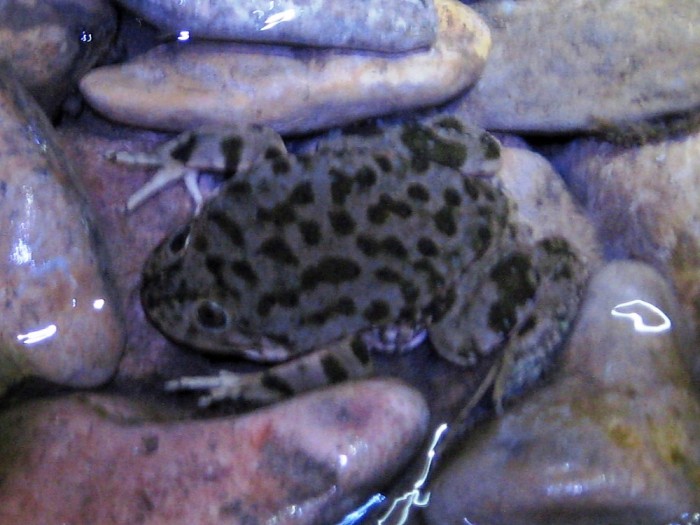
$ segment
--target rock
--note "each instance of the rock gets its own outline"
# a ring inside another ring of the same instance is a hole
[[[73,386],[93,386],[103,383],[114,373],[122,350],[123,328],[115,310],[110,290],[105,283],[95,244],[97,237],[86,210],[81,208],[81,196],[74,186],[74,175],[55,143],[53,132],[44,115],[15,80],[0,75],[0,230],[3,234],[0,238],[0,274],[3,284],[0,294],[0,394],[10,385],[28,376],[36,376],[55,382]]]
[[[428,50],[396,55],[382,55],[334,50],[222,43],[206,43],[170,44],[158,47],[129,63],[92,70],[81,82],[81,91],[95,109],[114,120],[140,126],[177,131],[203,125],[223,125],[233,122],[254,122],[269,125],[282,134],[302,133],[333,126],[346,124],[362,118],[441,103],[458,94],[474,82],[482,70],[490,45],[489,29],[473,11],[454,0],[438,0],[436,6],[440,20],[437,42]]]
[[[602,260],[602,251],[593,222],[584,214],[579,204],[573,199],[560,175],[556,172],[547,159],[529,149],[524,141],[514,136],[502,136],[501,140],[502,144],[502,166],[498,174],[509,197],[517,204],[516,215],[518,221],[531,229],[535,240],[555,235],[563,236],[575,247],[588,265],[598,265]]]
[[[477,431],[454,461],[441,473],[432,487],[432,500],[426,514],[428,524],[462,523],[463,519],[482,525],[557,525],[615,523],[658,525],[700,507],[700,404],[679,348],[685,341],[675,323],[679,307],[668,284],[652,268],[640,263],[622,261],[608,264],[592,280],[585,303],[567,349],[563,369],[556,382],[534,393],[529,399]]]
[[[207,0],[189,3],[178,0],[120,0],[121,3],[158,27],[176,33],[185,30],[189,35],[203,38],[328,47],[343,47],[388,52],[401,52],[429,46],[434,43],[437,31],[437,17],[433,2],[418,0],[398,0],[390,4],[377,0],[350,3],[337,0],[284,0],[273,2],[265,0]]]
[[[663,0],[613,0],[602,3],[596,0],[540,0],[531,2],[485,1],[471,4],[488,22],[493,34],[494,47],[479,83],[458,103],[458,111],[467,114],[481,127],[518,132],[568,132],[588,130],[700,107],[700,34],[695,29],[700,23],[700,10],[695,0],[675,1],[672,8]]]
[[[79,78],[92,67],[106,51],[116,31],[116,14],[107,0],[9,0],[0,3],[0,62],[7,62],[20,80],[47,113],[52,114],[75,86]]]
[[[154,525],[279,523],[312,524],[332,524],[405,465],[421,441],[427,426],[427,407],[418,393],[395,381],[377,380],[349,384],[306,396],[243,416],[191,421],[154,422],[145,420],[143,411],[130,403],[89,396],[39,401],[16,407],[0,415],[0,457],[5,458],[0,469],[3,489],[0,493],[0,523],[70,523],[74,525],[108,525],[146,523]]]
[[[670,275],[696,327],[700,327],[700,199],[698,195],[700,184],[700,131],[684,136],[635,147],[620,147],[597,140],[580,140],[570,143],[553,161],[568,182],[573,192],[592,218],[608,256],[619,258],[634,258],[650,263],[665,275]],[[700,375],[700,352],[695,351],[696,368]]]

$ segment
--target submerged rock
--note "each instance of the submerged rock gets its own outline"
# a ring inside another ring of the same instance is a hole
[[[603,523],[661,524],[684,512],[700,508],[700,404],[680,349],[689,344],[680,327],[674,324],[680,310],[669,286],[652,268],[636,262],[614,262],[603,268],[591,281],[589,291],[567,349],[563,369],[555,383],[534,393],[528,400],[479,430],[465,445],[458,457],[442,472],[432,487],[434,493],[426,513],[429,524],[472,522],[482,525],[596,525]]]
[[[103,268],[96,252],[96,235],[76,187],[71,168],[56,145],[52,130],[44,115],[15,80],[0,75],[0,232],[0,275],[3,286],[0,290],[0,394],[12,384],[28,376],[36,376],[55,382],[73,386],[93,386],[105,382],[115,371],[123,347],[123,327],[116,313],[110,290],[104,281]]]
[[[696,29],[700,23],[700,11],[696,0],[675,1],[672,7],[665,0],[614,0],[603,2],[595,0],[539,0],[530,2],[510,1],[484,1],[471,4],[487,21],[493,33],[494,47],[481,79],[459,103],[459,109],[484,128],[519,132],[570,132],[590,130],[700,107],[700,34]]]
[[[144,523],[155,525],[197,525],[266,523],[333,524],[350,509],[387,482],[406,464],[421,442],[427,426],[427,408],[419,393],[395,381],[378,380],[354,383],[315,393],[244,416],[192,421],[154,422],[132,403],[91,396],[32,402],[0,415],[0,477],[4,483],[0,496],[0,523],[70,523],[74,525],[108,525]]]
[[[344,2],[337,0],[279,0],[272,2],[265,0],[200,0],[196,2],[183,2],[179,0],[118,0],[124,5],[160,28],[177,33],[184,31],[190,36],[207,38],[280,44],[284,43],[324,47],[342,47],[389,52],[401,52],[429,46],[434,42],[437,30],[437,18],[433,2],[421,0],[396,0],[388,4],[381,0],[365,0],[361,2]]]
[[[47,113],[52,114],[65,98],[76,86],[78,79],[104,55],[115,34],[117,22],[115,12],[107,0],[7,0],[0,3],[0,61],[9,64],[19,79]]]
[[[489,30],[477,14],[454,0],[437,0],[436,5],[440,21],[437,42],[428,49],[411,53],[385,55],[337,50],[227,43],[204,43],[170,44],[158,47],[126,64],[95,69],[82,79],[81,89],[88,102],[101,113],[114,120],[139,126],[178,131],[199,126],[250,122],[268,125],[283,134],[301,133],[349,123],[363,118],[442,103],[461,92],[475,81],[483,68],[490,45]]]

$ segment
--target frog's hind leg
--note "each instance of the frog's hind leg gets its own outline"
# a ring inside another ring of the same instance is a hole
[[[237,374],[223,371],[217,376],[185,377],[165,383],[165,388],[169,391],[203,391],[207,393],[199,398],[199,405],[205,407],[215,402],[226,401],[242,404],[259,406],[273,403],[293,396],[302,392],[349,380],[368,376],[372,369],[368,346],[358,337],[342,339],[332,347],[303,355],[291,361],[277,365],[263,372],[244,374]]]

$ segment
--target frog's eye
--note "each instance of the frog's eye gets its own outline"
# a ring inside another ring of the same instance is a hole
[[[195,312],[196,322],[203,328],[209,330],[219,330],[224,329],[228,325],[229,317],[226,311],[217,303],[211,300],[202,300],[197,306]]]
[[[169,249],[173,255],[176,255],[185,248],[187,247],[189,241],[190,233],[190,227],[191,226],[187,225],[182,228],[175,234],[171,238],[168,245]]]

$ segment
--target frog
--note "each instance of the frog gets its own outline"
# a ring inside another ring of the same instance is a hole
[[[581,258],[565,237],[553,236],[536,240],[514,217],[514,205],[495,175],[500,166],[501,145],[491,134],[450,115],[400,121],[368,133],[335,136],[307,152],[289,153],[276,141],[255,150],[262,154],[228,179],[191,219],[164,239],[147,259],[142,273],[141,302],[148,318],[168,339],[196,350],[269,364],[262,372],[181,377],[166,382],[167,391],[199,391],[201,407],[224,401],[262,405],[285,399],[310,389],[372,374],[373,351],[401,353],[418,347],[427,339],[438,355],[457,366],[471,368],[488,357],[494,364],[479,392],[490,388],[497,408],[539,379],[551,367],[577,311],[586,272]]]

